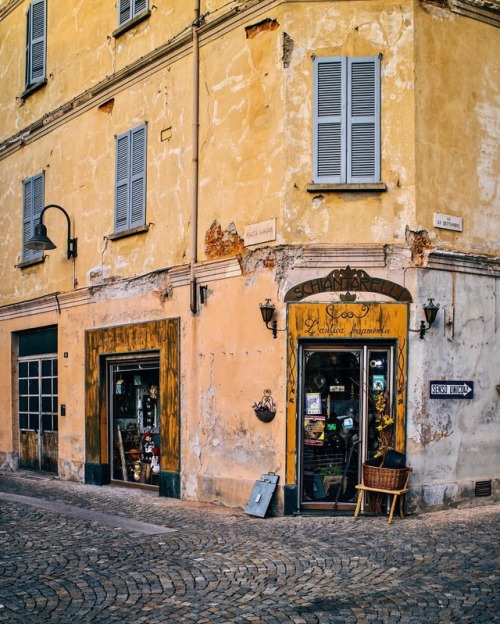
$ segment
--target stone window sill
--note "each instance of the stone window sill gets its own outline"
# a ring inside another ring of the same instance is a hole
[[[31,94],[45,86],[47,83],[47,79],[43,79],[33,84],[26,87],[26,88],[20,96],[21,100],[24,100],[30,96]]]
[[[119,38],[123,34],[144,20],[150,17],[152,10],[146,9],[139,13],[131,19],[121,25],[115,30],[111,33],[114,38]]]
[[[43,264],[45,261],[45,255],[43,255],[39,258],[32,259],[25,261],[19,262],[16,266],[16,268],[23,269],[40,264]]]
[[[113,233],[108,235],[107,238],[112,241],[131,236],[148,232],[149,230],[149,223],[144,225],[133,228]]]
[[[310,192],[364,192],[368,191],[383,192],[387,191],[387,187],[385,183],[380,182],[378,183],[312,183],[307,185],[306,190]]]

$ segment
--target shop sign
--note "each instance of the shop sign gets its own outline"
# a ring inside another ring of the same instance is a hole
[[[473,399],[474,382],[472,381],[430,381],[430,399]]]
[[[412,302],[411,293],[404,287],[396,283],[382,278],[372,277],[362,269],[352,269],[349,265],[345,268],[333,271],[324,277],[315,278],[296,285],[287,292],[284,298],[285,302],[300,301],[312,295],[318,295],[331,292],[347,292],[345,301],[352,301],[356,299],[355,293],[374,293],[386,296],[396,301],[403,302]]]

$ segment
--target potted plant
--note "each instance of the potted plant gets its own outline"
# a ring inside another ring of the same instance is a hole
[[[276,406],[274,401],[271,395],[271,390],[266,389],[263,396],[261,400],[253,404],[253,409],[257,417],[260,420],[267,423],[272,421],[274,419],[276,412]]]
[[[388,397],[386,392],[382,391],[371,394],[370,398],[375,409],[375,423],[378,439],[378,447],[374,460],[363,463],[363,482],[368,487],[396,490],[404,486],[407,470],[405,466],[401,466],[401,460],[404,465],[404,455],[394,452],[394,419],[390,412]],[[392,461],[386,461],[389,453]],[[395,459],[394,464],[393,455]]]

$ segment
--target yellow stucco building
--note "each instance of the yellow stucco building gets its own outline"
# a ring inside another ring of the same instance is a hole
[[[272,513],[353,510],[364,464],[381,450],[381,417],[386,419],[389,443],[413,467],[409,507],[415,511],[493,500],[499,494],[500,354],[499,88],[500,7],[497,1],[277,0],[121,0],[75,4],[57,0],[0,0],[0,206],[0,228],[4,250],[0,262],[0,468],[51,471],[63,479],[155,489],[161,495],[245,507],[255,481],[270,471],[279,477]]]

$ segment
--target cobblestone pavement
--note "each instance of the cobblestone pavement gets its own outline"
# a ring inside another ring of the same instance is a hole
[[[316,517],[253,518],[240,511],[158,497],[155,492],[69,483],[24,472],[0,474],[0,622],[31,624],[46,622],[62,624],[93,623],[236,623],[269,624],[385,623],[435,624],[500,622],[499,560],[500,506],[490,505],[397,519],[389,526],[385,517]]]

